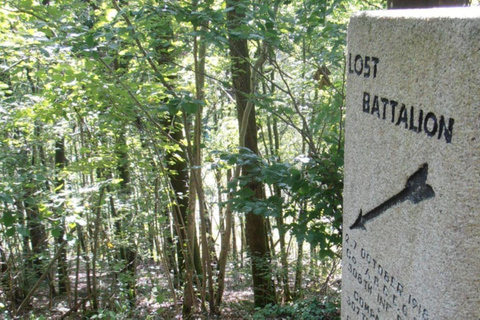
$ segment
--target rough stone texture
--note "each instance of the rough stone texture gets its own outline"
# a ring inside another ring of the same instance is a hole
[[[342,300],[342,319],[480,319],[480,52],[480,8],[449,9],[438,9],[362,12],[352,17],[348,31],[347,70],[348,75],[346,123]],[[426,184],[433,188],[434,196],[415,203],[405,193],[407,180],[425,164],[429,165]],[[368,212],[400,193],[398,197],[385,204],[386,209],[373,214]],[[361,209],[366,230],[355,224]],[[451,119],[454,119],[450,139],[448,130]],[[365,60],[369,60],[370,75],[365,67]],[[392,106],[396,103],[394,118],[392,123]],[[357,55],[361,57],[364,67],[360,73],[360,59]],[[421,131],[417,129],[419,120],[422,124]],[[404,103],[406,112],[401,111]]]

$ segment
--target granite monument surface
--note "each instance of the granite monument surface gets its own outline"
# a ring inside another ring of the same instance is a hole
[[[342,285],[342,319],[480,319],[480,8],[447,8],[439,9],[371,11],[358,13],[352,17],[348,29],[346,127]]]

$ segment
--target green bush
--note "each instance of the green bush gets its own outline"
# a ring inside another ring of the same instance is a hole
[[[309,298],[309,299],[293,302],[284,306],[274,305],[267,305],[264,309],[257,308],[255,313],[253,319],[257,320],[266,319],[277,319],[275,320],[286,319],[311,320],[327,320],[340,319],[339,304],[328,301],[323,301],[323,302],[316,298]]]

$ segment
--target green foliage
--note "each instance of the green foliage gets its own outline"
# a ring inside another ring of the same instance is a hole
[[[298,301],[285,305],[269,305],[262,309],[257,309],[252,318],[256,320],[265,319],[284,319],[307,320],[336,320],[340,319],[339,305],[333,302],[327,301],[321,301],[317,298],[311,298],[300,301]]]
[[[4,316],[25,297],[45,263],[51,259],[60,241],[68,240],[68,259],[78,255],[78,261],[104,276],[104,287],[99,285],[100,305],[91,315],[98,319],[128,318],[134,311],[131,304],[135,291],[129,284],[139,279],[126,271],[127,251],[136,250],[139,263],[152,260],[163,267],[167,277],[177,271],[166,263],[169,247],[180,248],[174,206],[177,200],[186,199],[187,194],[174,194],[169,177],[184,173],[164,169],[177,163],[191,164],[186,151],[203,150],[203,164],[191,169],[200,169],[206,191],[206,207],[215,220],[220,218],[216,210],[217,187],[224,188],[225,194],[233,191],[232,208],[236,213],[253,212],[268,218],[284,217],[284,226],[272,225],[300,243],[307,242],[319,248],[320,257],[331,257],[338,253],[341,243],[343,165],[344,55],[347,20],[353,11],[370,5],[355,0],[312,1],[241,1],[240,8],[246,15],[236,28],[228,32],[227,15],[232,9],[218,0],[197,1],[145,0],[123,1],[6,0],[0,11],[0,170],[0,246],[8,263],[9,296],[1,294],[0,311]],[[250,100],[255,105],[260,157],[243,148],[237,151],[238,125],[235,108],[235,96],[230,83],[229,36],[248,40],[252,67],[263,52],[267,57],[259,70],[253,70],[258,80]],[[193,53],[195,41],[206,45],[205,98],[197,99]],[[328,305],[310,299],[303,304],[267,308],[264,313],[292,315],[293,311],[314,316],[313,306],[327,313]],[[216,186],[212,174],[236,167],[248,168],[250,175]],[[194,119],[201,110],[201,143],[188,150],[189,140],[174,136],[180,131],[192,141]],[[330,84],[321,87],[314,75],[323,66],[328,67]],[[263,200],[256,199],[247,185],[253,182],[263,185],[267,197]],[[159,292],[151,298],[160,305],[171,299],[166,292]],[[62,140],[66,161],[59,163],[57,157]],[[96,230],[99,239],[96,250],[93,244]],[[211,237],[217,239],[214,225]]]
[[[99,310],[98,313],[90,317],[90,319],[103,319],[110,320],[117,319],[121,318],[121,314],[116,313],[115,311],[107,310]]]
[[[302,158],[293,163],[266,162],[247,149],[241,149],[238,154],[224,154],[219,157],[227,163],[249,168],[250,175],[240,177],[229,184],[227,192],[233,190],[232,207],[237,212],[252,212],[268,217],[276,217],[280,215],[291,219],[282,227],[289,231],[301,242],[305,241],[320,248],[320,254],[324,257],[334,257],[338,247],[341,243],[342,223],[343,158],[342,153],[335,150],[333,154],[326,154],[321,158]],[[250,189],[244,187],[253,180],[265,185],[271,189],[278,188],[282,191],[283,197],[271,193],[265,200],[256,199]]]

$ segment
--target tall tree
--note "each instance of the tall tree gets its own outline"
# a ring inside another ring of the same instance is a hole
[[[231,61],[232,83],[235,93],[238,122],[240,130],[240,146],[248,149],[256,155],[259,154],[257,139],[257,129],[255,109],[251,96],[254,92],[254,84],[251,80],[252,73],[250,63],[248,42],[246,38],[238,35],[240,28],[245,21],[245,11],[249,4],[241,0],[227,0],[227,7],[230,9],[227,14],[229,34],[229,44]],[[263,307],[270,303],[276,303],[275,291],[270,268],[270,259],[265,220],[263,216],[254,213],[252,209],[246,213],[245,230],[248,248],[251,260],[255,307]],[[257,199],[264,199],[262,184],[253,178],[254,164],[242,166],[242,176],[248,178],[247,188],[251,190],[252,198]],[[266,53],[261,52],[257,65],[261,65]]]

